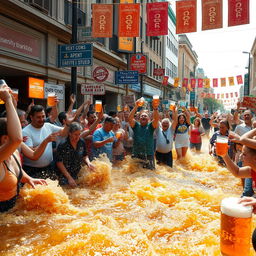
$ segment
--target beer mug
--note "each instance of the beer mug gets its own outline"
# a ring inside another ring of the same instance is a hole
[[[228,138],[227,136],[223,136],[219,135],[218,137],[217,135],[216,144],[216,153],[219,157],[220,156],[226,155],[226,154],[228,150]]]
[[[138,107],[142,107],[144,105],[145,101],[144,97],[142,97],[139,99],[138,106]]]
[[[121,138],[122,134],[122,131],[117,131],[115,135],[117,139]]]
[[[158,107],[160,102],[159,95],[155,95],[153,96],[153,100],[152,104],[154,108]]]
[[[47,105],[50,107],[52,107],[56,105],[56,104],[55,100],[56,96],[54,92],[50,92],[49,94],[48,92],[47,99]]]
[[[175,105],[175,101],[170,101],[169,111],[170,109],[170,111],[174,111],[176,106]]]
[[[222,200],[221,205],[221,230],[220,247],[222,255],[229,256],[249,256],[250,254],[251,228],[251,224],[252,208],[251,206],[244,206],[238,203],[239,198],[230,197]]]
[[[98,113],[102,111],[102,101],[100,100],[96,100],[95,103],[95,112],[99,112]]]
[[[120,105],[117,105],[117,111],[119,112],[123,111],[122,110]]]
[[[13,88],[12,87],[11,92],[12,94],[17,102],[18,102],[19,89]]]
[[[5,85],[7,85],[5,81],[6,80],[1,79],[0,82],[0,88]],[[0,99],[0,104],[4,104],[5,102],[4,101]]]

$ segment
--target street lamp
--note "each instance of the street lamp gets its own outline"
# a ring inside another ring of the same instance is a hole
[[[246,96],[247,94],[247,97],[250,93],[250,55],[251,57],[250,52],[244,51],[241,53],[248,54],[248,58],[249,56],[248,61],[248,82],[247,87],[245,84],[244,89],[244,95]]]

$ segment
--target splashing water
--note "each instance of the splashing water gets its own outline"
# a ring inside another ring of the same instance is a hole
[[[93,162],[97,169],[93,172],[89,172],[85,167],[81,169],[78,181],[79,187],[75,189],[62,188],[58,186],[57,182],[48,180],[49,186],[37,186],[35,190],[27,186],[23,187],[16,207],[7,213],[0,214],[0,255],[77,255],[96,256],[107,255],[136,256],[159,255],[198,256],[206,255],[210,256],[221,255],[219,247],[220,236],[220,202],[224,197],[233,196],[239,197],[242,190],[240,180],[232,176],[225,168],[221,167],[206,153],[197,154],[188,152],[186,159],[176,162],[173,169],[165,166],[158,165],[155,171],[142,169],[137,162],[129,157],[122,163],[112,168],[111,163],[103,157]],[[256,224],[255,219],[252,226]]]

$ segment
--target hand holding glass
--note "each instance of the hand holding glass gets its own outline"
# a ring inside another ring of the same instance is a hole
[[[99,112],[98,113],[102,111],[102,101],[98,100],[96,100],[95,103],[95,112]]]
[[[56,96],[54,92],[50,92],[52,93],[48,93],[47,101],[47,105],[50,107],[52,107],[56,105]]]
[[[228,150],[228,137],[226,136],[217,136],[216,143],[216,154],[219,156],[225,156],[227,154]]]

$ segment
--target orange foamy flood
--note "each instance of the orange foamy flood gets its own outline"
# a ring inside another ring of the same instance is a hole
[[[99,255],[110,256],[221,256],[220,243],[221,234],[220,223],[220,207],[222,199],[228,197],[239,197],[242,190],[240,179],[233,177],[228,170],[218,165],[216,161],[207,154],[197,154],[188,152],[187,158],[179,162],[175,161],[173,168],[157,164],[155,172],[141,168],[138,160],[127,157],[125,161],[117,166],[113,166],[106,157],[94,160],[95,170],[91,171],[86,167],[81,168],[77,182],[78,187],[74,189],[66,187],[60,188],[56,181],[48,181],[49,186],[37,186],[33,189],[26,185],[21,190],[20,197],[15,208],[6,213],[0,214],[0,234],[1,238],[0,251],[0,256],[34,256],[43,255],[56,256],[60,255],[93,256]],[[252,247],[250,247],[250,256],[254,255]],[[253,227],[256,223],[253,216]]]
[[[221,207],[221,251],[223,255],[230,256],[242,256],[240,255],[246,256],[250,254],[251,229],[251,225],[252,207],[245,207],[238,203],[239,198],[229,197],[231,198],[226,198],[222,200]]]

